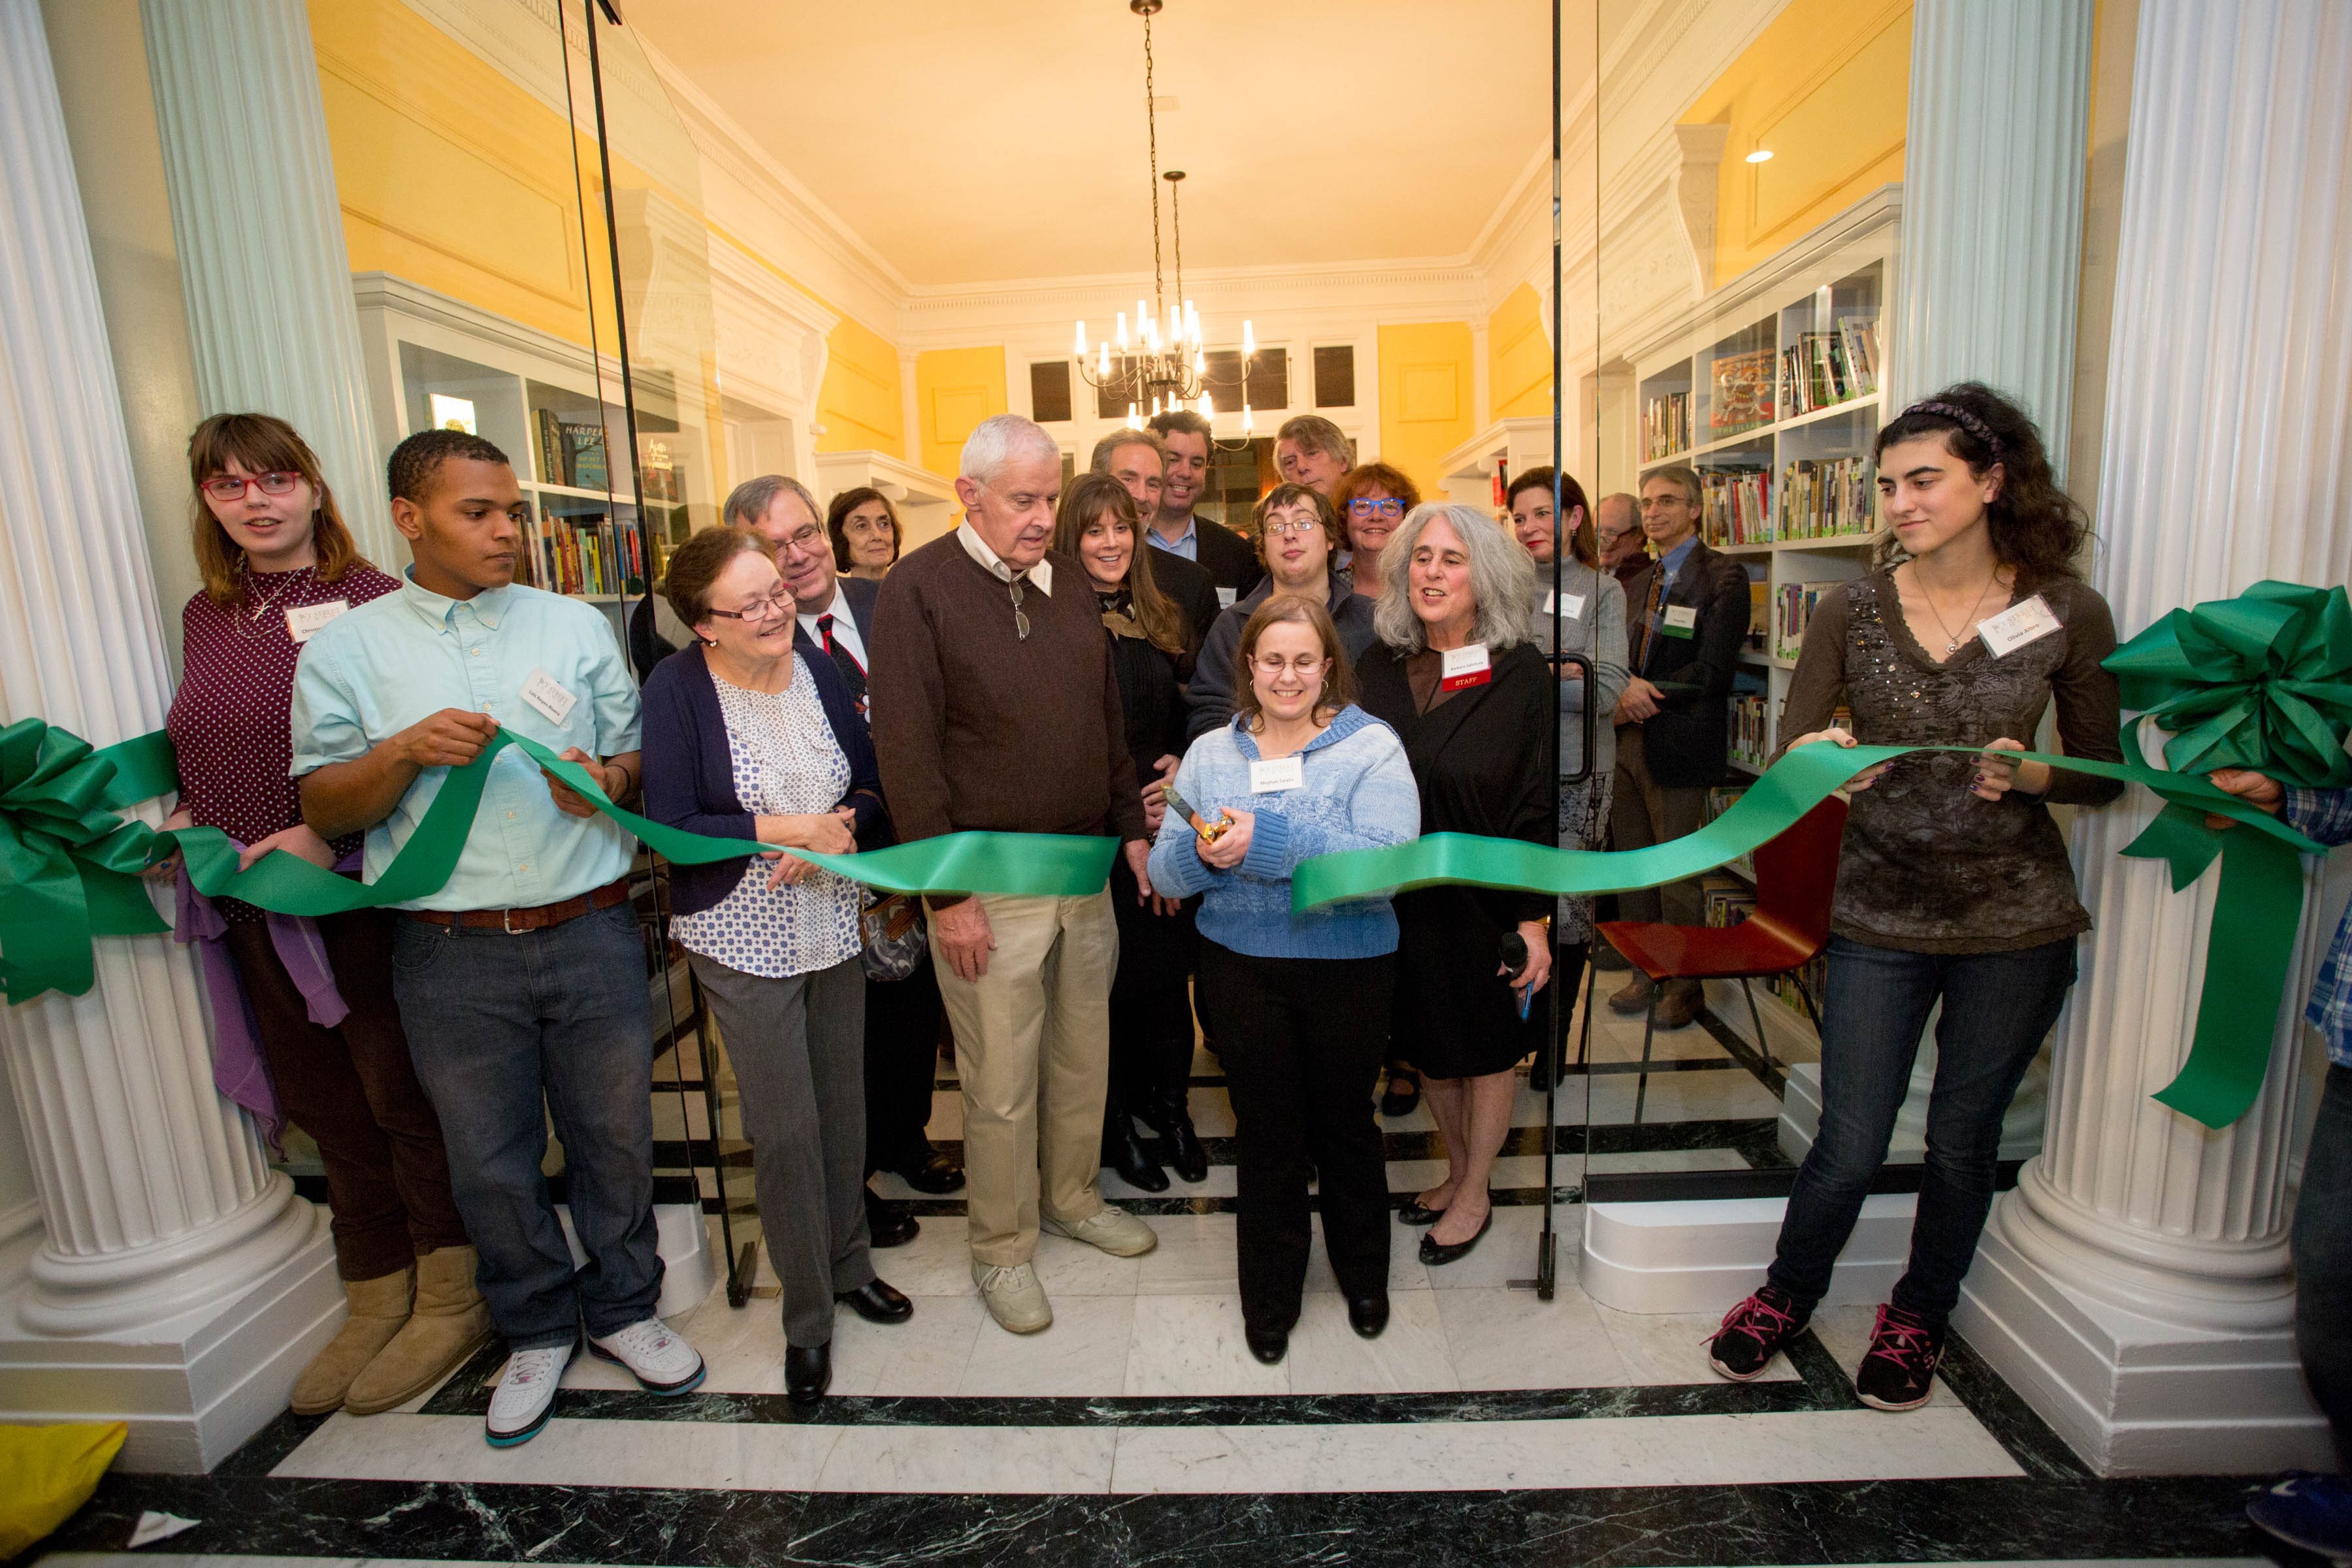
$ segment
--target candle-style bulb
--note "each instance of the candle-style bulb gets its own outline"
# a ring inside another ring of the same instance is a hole
[[[1099,376],[1107,378],[1111,373],[1110,352],[1110,344],[1106,341],[1100,344],[1098,350],[1097,373]]]
[[[1253,433],[1253,424],[1252,410],[1245,401],[1242,413],[1242,432],[1245,438]]]
[[[1243,355],[1246,359],[1254,353],[1255,350],[1254,335],[1251,322],[1245,320],[1243,324],[1242,347]]]
[[[1117,342],[1123,353],[1128,346],[1129,339],[1128,333],[1127,316],[1125,311],[1118,312],[1116,331]]]
[[[1199,401],[1199,412],[1204,419],[1213,420],[1214,416],[1212,395],[1204,391]]]
[[[1129,428],[1140,428],[1142,424],[1138,409],[1138,405],[1131,401],[1129,405],[1127,424]]]
[[[1087,342],[1084,320],[1079,320],[1076,324],[1074,349],[1074,357],[1083,361],[1087,353]]]

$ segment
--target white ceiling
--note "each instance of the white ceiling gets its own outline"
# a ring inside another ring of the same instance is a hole
[[[917,289],[1148,271],[1150,215],[1142,73],[1143,25],[1122,0],[875,0],[860,3],[629,0],[627,22]],[[1158,115],[1160,167],[1185,169],[1183,239],[1187,269],[1318,265],[1465,256],[1547,141],[1550,4],[1539,0],[1171,0],[1152,23],[1157,94],[1179,102]]]

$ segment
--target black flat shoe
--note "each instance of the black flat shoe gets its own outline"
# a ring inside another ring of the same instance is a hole
[[[913,1313],[910,1299],[877,1278],[865,1286],[836,1295],[836,1302],[848,1305],[860,1317],[870,1322],[890,1324],[906,1321]]]
[[[832,1369],[829,1344],[806,1348],[788,1345],[784,1360],[786,1391],[789,1400],[795,1405],[814,1405],[822,1399],[829,1388]]]
[[[1381,1115],[1392,1119],[1409,1115],[1421,1102],[1421,1088],[1418,1073],[1410,1069],[1391,1072],[1380,1106]]]
[[[1406,1200],[1397,1212],[1400,1219],[1408,1226],[1432,1226],[1444,1216],[1444,1210],[1422,1206],[1416,1196]]]
[[[1379,1337],[1390,1321],[1391,1307],[1388,1294],[1383,1290],[1367,1295],[1349,1297],[1347,1303],[1349,1319],[1352,1329],[1360,1337],[1370,1339]]]
[[[889,1248],[909,1244],[919,1233],[919,1225],[906,1205],[882,1197],[868,1188],[864,1195],[869,1231],[869,1245],[876,1248]]]
[[[1470,1253],[1491,1226],[1494,1216],[1491,1209],[1476,1234],[1467,1240],[1457,1244],[1437,1244],[1433,1234],[1424,1234],[1419,1246],[1419,1260],[1425,1266],[1442,1266],[1457,1260]]]
[[[1282,1362],[1287,1352],[1288,1330],[1262,1330],[1245,1327],[1245,1341],[1253,1355],[1263,1363],[1273,1364]]]
[[[895,1172],[915,1191],[929,1195],[941,1195],[960,1190],[965,1184],[965,1173],[962,1166],[943,1153],[934,1151],[919,1161],[895,1168]]]

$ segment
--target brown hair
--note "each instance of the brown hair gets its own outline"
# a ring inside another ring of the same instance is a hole
[[[700,530],[670,554],[663,593],[679,620],[691,629],[709,615],[709,595],[714,583],[738,555],[756,552],[772,561],[772,551],[764,540],[751,531],[717,525]]]
[[[1352,467],[1355,461],[1354,447],[1338,426],[1327,417],[1312,414],[1302,414],[1286,420],[1277,430],[1276,441],[1288,440],[1304,451],[1322,453]]]
[[[1315,630],[1329,665],[1320,696],[1312,711],[1318,720],[1326,721],[1356,700],[1353,672],[1331,617],[1324,606],[1299,595],[1276,593],[1252,614],[1243,631],[1234,658],[1234,711],[1245,720],[1244,729],[1255,731],[1260,723],[1261,704],[1254,688],[1253,665],[1256,647],[1265,631],[1278,624],[1301,624]]]
[[[1696,508],[1702,504],[1703,488],[1700,477],[1695,469],[1684,465],[1669,465],[1649,470],[1642,476],[1643,486],[1652,480],[1664,479],[1683,491],[1689,504]]]
[[[1270,513],[1280,508],[1299,504],[1310,505],[1326,537],[1327,545],[1335,554],[1340,544],[1337,517],[1330,500],[1310,486],[1294,480],[1277,484],[1255,503],[1252,512],[1250,535],[1262,565],[1267,562],[1265,528]]]
[[[1343,532],[1349,529],[1350,502],[1375,490],[1403,503],[1399,519],[1421,504],[1423,497],[1412,479],[1400,470],[1386,463],[1376,461],[1351,468],[1336,483],[1330,503]],[[1351,548],[1354,542],[1351,532],[1348,538]]]
[[[872,487],[857,487],[833,497],[825,516],[825,529],[831,540],[836,570],[845,574],[852,568],[845,523],[851,512],[870,501],[880,501],[891,526],[893,543],[893,564],[903,548],[903,527],[895,507],[883,492]]]
[[[1594,516],[1581,485],[1572,476],[1561,475],[1559,479],[1559,492],[1555,505],[1559,515],[1580,509],[1584,517],[1570,538],[1572,557],[1581,565],[1598,570],[1599,562]],[[1518,494],[1530,489],[1553,490],[1555,470],[1547,464],[1526,471],[1509,483],[1506,496],[1506,508],[1511,507]],[[1554,526],[1557,533],[1559,524],[1556,515]]]
[[[245,594],[245,551],[231,539],[205,500],[202,487],[209,479],[226,473],[232,460],[250,474],[293,471],[311,486],[316,497],[312,538],[316,574],[321,582],[337,582],[354,564],[370,565],[359,553],[313,451],[289,422],[266,414],[246,413],[212,416],[199,423],[189,438],[188,456],[194,496],[192,528],[194,552],[209,601],[224,608],[239,605]]]
[[[1173,602],[1156,585],[1150,559],[1152,550],[1147,541],[1137,504],[1122,482],[1105,473],[1090,472],[1076,477],[1061,495],[1050,548],[1069,555],[1078,555],[1078,544],[1087,528],[1109,512],[1130,527],[1133,549],[1124,580],[1133,603],[1134,619],[1152,644],[1179,659],[1189,651],[1185,622]]]
[[[1891,445],[1940,433],[1948,450],[1980,481],[1996,464],[2003,470],[1999,490],[1987,507],[1988,530],[1998,561],[2036,577],[2077,577],[2076,558],[2090,536],[2084,510],[2057,483],[2040,432],[2021,405],[1982,383],[1968,382],[1946,387],[1931,398],[1906,408],[1877,434],[1872,454],[1874,466]],[[1880,563],[1890,565],[1907,558],[1888,529],[1880,541]]]

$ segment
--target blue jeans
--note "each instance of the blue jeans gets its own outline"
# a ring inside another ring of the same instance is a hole
[[[1883,1165],[1929,1013],[1939,997],[1938,1057],[1928,1110],[1926,1156],[1906,1272],[1893,1289],[1892,1304],[1940,1325],[1955,1307],[1990,1206],[2003,1117],[2076,975],[2076,942],[2072,938],[2026,949],[1976,954],[1920,953],[1876,947],[1832,935],[1822,1009],[1821,1125],[1793,1187],[1768,1280],[1808,1312],[1828,1290],[1835,1259],[1849,1238],[1870,1184]]]
[[[2292,1253],[2297,1278],[2295,1336],[2306,1382],[2333,1428],[2340,1469],[2352,1469],[2352,1066],[2330,1065],[2309,1144],[2292,1234]]]
[[[515,1350],[573,1343],[582,1321],[599,1338],[653,1315],[663,1276],[652,1209],[651,1018],[646,961],[634,911],[626,902],[541,931],[515,934],[398,920],[394,950],[394,992],[418,1076],[442,1122],[455,1200],[480,1258],[478,1279],[495,1326]],[[572,1221],[590,1262],[576,1275],[541,1170],[549,1114],[564,1148]]]

